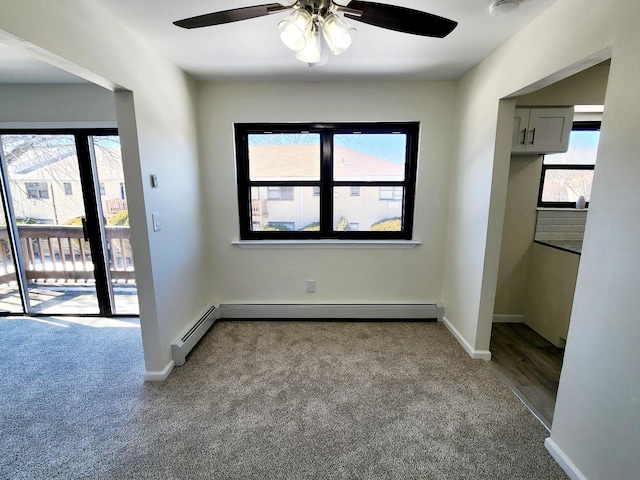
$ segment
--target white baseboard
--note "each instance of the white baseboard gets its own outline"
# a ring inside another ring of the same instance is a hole
[[[487,350],[475,350],[455,327],[451,323],[446,317],[443,317],[442,321],[448,329],[463,347],[468,354],[469,354],[471,358],[489,361],[491,360],[491,352]]]
[[[524,315],[508,314],[494,314],[493,317],[493,323],[524,323]]]
[[[171,346],[173,359],[176,366],[183,366],[186,360],[186,357],[199,341],[207,332],[219,317],[219,305],[214,304],[205,311],[183,331],[181,335],[172,342]]]
[[[442,304],[436,302],[421,304],[220,304],[220,319],[289,319],[293,318],[306,319],[371,319],[375,320],[410,319],[441,319],[443,310]]]
[[[165,367],[162,371],[148,371],[144,373],[143,380],[146,381],[162,381],[166,380],[173,369],[175,365],[172,359]]]
[[[550,437],[545,439],[545,446],[554,459],[569,477],[572,480],[587,480],[587,477],[582,474],[566,455]]]

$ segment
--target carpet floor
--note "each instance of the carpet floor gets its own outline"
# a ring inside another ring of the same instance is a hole
[[[218,322],[193,351],[184,367],[176,368],[164,383],[144,383],[139,324],[134,320],[46,318],[1,318],[0,384],[0,479],[53,479],[84,478],[109,479],[519,479],[567,479],[542,445],[548,432],[497,377],[485,362],[470,359],[441,323],[421,323],[232,321]]]

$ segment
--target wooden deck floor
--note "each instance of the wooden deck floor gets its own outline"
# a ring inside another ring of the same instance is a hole
[[[551,427],[564,351],[556,347],[535,332],[524,324],[495,323],[493,327],[490,348],[492,355],[491,365],[516,394],[550,431]]]

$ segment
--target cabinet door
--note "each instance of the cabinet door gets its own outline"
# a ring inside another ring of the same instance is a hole
[[[573,118],[573,107],[565,107],[561,108],[534,108],[530,111],[526,150],[531,153],[551,153],[566,152],[568,149],[569,137],[572,126]]]
[[[525,152],[527,139],[529,117],[530,111],[529,109],[517,109],[515,111],[515,115],[513,127],[512,142],[512,152]]]

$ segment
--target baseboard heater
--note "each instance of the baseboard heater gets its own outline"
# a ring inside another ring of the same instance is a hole
[[[213,305],[206,311],[178,338],[171,344],[172,356],[176,366],[180,366],[184,365],[187,355],[194,347],[219,317],[219,305]]]
[[[423,304],[221,304],[220,309],[220,318],[225,319],[356,319],[387,320],[418,319],[442,319],[444,308],[441,303]]]

